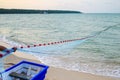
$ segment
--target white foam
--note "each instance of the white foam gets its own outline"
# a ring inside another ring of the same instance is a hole
[[[87,63],[89,64],[85,63],[80,63],[74,62],[74,61],[70,63],[71,62],[65,62],[65,60],[62,61],[59,56],[52,56],[48,55],[50,56],[42,55],[40,55],[35,57],[38,57],[41,62],[54,67],[60,68],[64,68],[64,69],[76,71],[88,73],[99,75],[107,76],[116,77],[120,78],[120,66],[109,66],[109,68],[106,64],[106,66],[104,65],[103,67],[103,64],[95,63],[96,64],[92,63],[91,64]]]

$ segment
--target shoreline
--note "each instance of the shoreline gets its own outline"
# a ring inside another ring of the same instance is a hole
[[[46,79],[44,80],[119,80],[120,78],[116,78],[107,76],[103,76],[87,73],[74,71],[62,69],[60,68],[55,68],[50,66],[46,75]],[[11,55],[8,56],[4,58],[5,66],[5,68],[7,68],[23,60],[32,61],[32,62],[41,63],[37,58],[29,54],[25,54],[21,52],[16,51],[16,52]],[[9,47],[11,46],[3,42],[0,42],[0,45],[7,46],[5,47]]]

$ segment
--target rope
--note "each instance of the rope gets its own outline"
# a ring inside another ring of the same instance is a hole
[[[95,36],[91,36],[87,37],[78,39],[66,40],[53,42],[46,43],[40,44],[36,44],[32,45],[20,46],[16,48],[20,49],[27,48],[38,47],[47,46],[60,44],[71,42],[75,41],[82,40],[92,37],[93,37]]]
[[[80,40],[84,40],[91,37],[95,37],[93,36],[89,36],[87,37],[78,39],[66,40],[53,42],[46,43],[40,44],[29,45],[23,46],[19,46],[17,48],[16,46],[17,50],[23,51],[28,52],[30,51],[24,50],[21,49],[28,48],[38,47],[47,46],[54,45],[66,43]],[[13,51],[14,53],[14,49],[12,47],[11,49],[7,49],[1,52],[0,54],[0,58],[2,58],[12,53]],[[36,51],[35,53],[40,53]],[[31,52],[32,52],[32,51],[31,50]]]

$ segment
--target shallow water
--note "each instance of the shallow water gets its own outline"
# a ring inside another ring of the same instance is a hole
[[[120,14],[6,14],[4,15],[0,14],[0,39],[5,41],[13,45],[30,45],[35,44],[52,42],[64,40],[68,40],[87,37],[88,36],[90,36],[97,35],[93,37],[81,42],[82,41],[75,41],[71,43],[56,45],[44,47],[29,49],[29,51],[31,50],[30,54],[32,54],[37,57],[43,62],[51,66],[64,68],[66,69],[84,72],[102,75],[109,76],[120,77],[120,52],[119,54],[120,48]],[[37,52],[39,53],[35,53],[35,51]]]

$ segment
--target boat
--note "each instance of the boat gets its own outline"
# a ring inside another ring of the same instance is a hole
[[[0,80],[44,80],[45,78],[45,76],[47,72],[47,70],[49,67],[45,65],[41,64],[39,64],[31,62],[25,61],[21,61],[21,62],[7,69],[1,73],[1,79]]]

